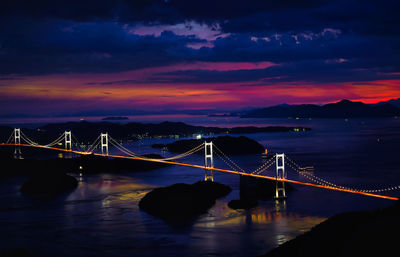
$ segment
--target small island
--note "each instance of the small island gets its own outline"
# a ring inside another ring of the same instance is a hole
[[[69,175],[63,173],[55,172],[47,172],[43,173],[36,174],[31,177],[21,186],[20,191],[25,194],[36,195],[54,195],[66,192],[75,189],[78,185],[78,181],[73,177]]]
[[[240,155],[241,154],[259,154],[265,151],[264,147],[256,141],[247,137],[243,136],[238,137],[226,136],[221,136],[219,137],[208,138],[204,139],[208,142],[213,142],[214,146],[222,151],[223,153],[228,154]],[[170,152],[181,153],[188,151],[200,145],[204,141],[195,139],[189,139],[187,140],[179,140],[169,144],[164,145],[156,144],[151,147],[156,148],[161,148],[166,147]]]
[[[208,209],[214,205],[217,198],[225,196],[231,192],[231,187],[216,182],[206,181],[200,181],[191,185],[189,184],[180,183],[165,187],[157,188],[146,194],[139,202],[139,208],[144,211],[152,215],[162,219],[173,225],[183,225],[189,222],[201,214],[206,213]]]

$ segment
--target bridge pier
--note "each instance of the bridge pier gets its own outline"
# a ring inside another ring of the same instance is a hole
[[[212,171],[213,165],[213,143],[211,142],[207,143],[206,141],[205,143],[205,178],[204,176],[205,181],[213,181],[213,169]]]
[[[285,184],[283,180],[284,179],[286,178],[285,169],[285,155],[283,154],[276,154],[276,182],[275,199],[286,199]]]

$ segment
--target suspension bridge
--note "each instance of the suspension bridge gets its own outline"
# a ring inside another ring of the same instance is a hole
[[[378,189],[361,189],[353,188],[336,184],[316,176],[312,173],[304,172],[303,168],[285,154],[276,154],[270,158],[255,170],[247,171],[243,169],[215,145],[211,142],[204,142],[193,148],[183,153],[167,158],[152,158],[136,154],[111,137],[108,133],[102,133],[83,151],[73,149],[73,146],[79,144],[79,140],[76,139],[70,131],[66,131],[51,143],[43,145],[36,142],[27,137],[19,128],[15,128],[9,138],[5,143],[0,143],[0,146],[10,146],[15,147],[14,152],[14,158],[18,159],[22,159],[21,147],[31,147],[73,153],[80,155],[91,155],[102,156],[112,158],[120,158],[162,163],[196,168],[204,170],[204,180],[214,181],[214,171],[222,172],[271,180],[276,181],[275,199],[286,199],[285,183],[289,183],[331,190],[344,192],[392,200],[399,200],[398,197],[383,195],[381,193],[400,189],[400,185],[396,186]],[[192,164],[175,161],[198,152],[204,150],[204,165]],[[306,181],[293,180],[287,178],[287,167],[305,179]],[[214,167],[214,154],[226,164],[231,169],[227,169]],[[109,144],[112,146],[124,155],[109,154]],[[268,169],[275,164],[274,175],[268,175]]]

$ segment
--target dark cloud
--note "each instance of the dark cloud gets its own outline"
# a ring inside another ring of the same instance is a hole
[[[9,27],[0,30],[3,36],[0,40],[0,74],[27,74],[31,75],[55,73],[82,72],[115,72],[147,67],[161,66],[176,63],[182,60],[176,53],[188,50],[185,45],[190,43],[203,41],[195,38],[179,36],[167,31],[162,33],[159,37],[149,36],[140,36],[129,33],[124,27],[117,23],[109,22],[97,22],[77,23],[59,20],[43,20],[39,22],[31,22],[31,19],[22,21],[9,21]]]
[[[30,17],[35,20],[44,19],[61,19],[80,22],[85,21],[114,21],[124,23],[138,22],[147,23],[175,24],[187,20],[194,20],[207,23],[219,22],[225,32],[237,33],[248,32],[259,33],[263,31],[292,31],[315,30],[334,25],[363,33],[393,34],[398,32],[399,18],[397,14],[400,7],[400,2],[393,0],[384,1],[368,0],[361,1],[357,0],[338,0],[334,1],[322,0],[283,0],[279,1],[271,0],[207,0],[199,1],[177,0],[117,0],[113,1],[105,0],[38,0],[34,1],[28,0],[7,0],[2,2],[0,13],[0,17]]]
[[[212,1],[163,0],[111,1],[43,1],[16,0],[3,2],[0,11],[0,73],[4,80],[14,74],[31,75],[78,72],[116,72],[195,61],[212,62],[258,62],[267,61],[279,64],[268,69],[247,71],[187,71],[159,74],[142,83],[170,83],[247,81],[280,82],[306,81],[315,83],[353,81],[362,81],[394,78],[388,73],[398,73],[400,69],[400,35],[399,31],[400,17],[397,13],[400,8],[398,1],[346,0],[332,1],[302,0],[270,1],[253,0],[245,1],[230,0]],[[159,35],[150,34],[142,35],[132,33],[131,28],[145,25],[150,26],[173,25],[187,21],[194,21],[200,24],[205,23],[217,32],[229,34],[211,40],[199,37],[196,31],[182,35],[167,29]],[[209,46],[196,49],[189,47],[196,44]],[[135,82],[130,80],[109,83],[120,84]]]
[[[90,82],[86,84],[88,85],[123,85],[135,83],[139,82],[143,82],[145,81],[135,80],[121,80],[117,81],[113,81],[99,82]]]
[[[113,1],[105,0],[38,0],[34,1],[26,0],[7,0],[2,5],[0,11],[0,15],[17,15],[28,16],[36,18],[55,18],[72,20],[77,21],[84,21],[100,19],[109,19],[127,22],[138,21],[150,22],[173,23],[189,19],[197,20],[207,22],[211,20],[218,21],[249,15],[262,11],[273,11],[297,9],[305,9],[323,5],[325,1],[311,0],[286,0],[282,1],[264,0],[251,0],[247,1],[235,0],[221,0],[217,1],[213,0],[194,1],[180,0],[117,0]]]

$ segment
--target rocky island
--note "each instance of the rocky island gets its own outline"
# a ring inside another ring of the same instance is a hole
[[[152,215],[160,218],[174,225],[182,225],[189,222],[199,215],[207,212],[207,210],[215,204],[216,199],[225,196],[231,192],[231,187],[216,182],[206,181],[200,181],[192,185],[188,184],[180,183],[165,187],[157,188],[148,193],[140,200],[139,205],[140,209]]]
[[[21,186],[20,191],[25,194],[38,195],[38,194],[43,195],[53,195],[66,192],[76,188],[78,185],[78,181],[73,177],[69,175],[63,173],[55,172],[47,172],[43,173],[36,174],[31,177]]]

